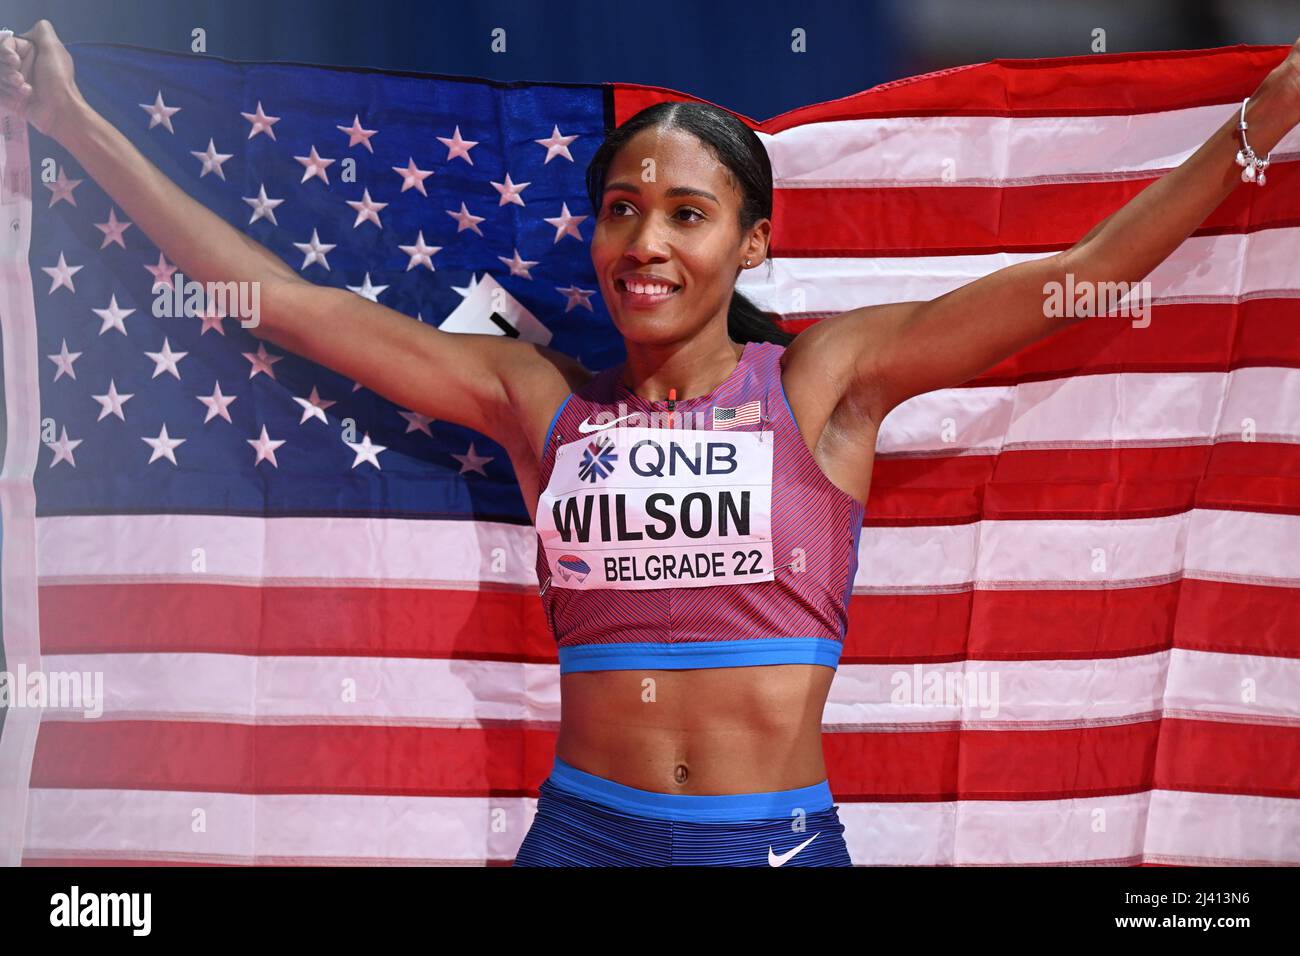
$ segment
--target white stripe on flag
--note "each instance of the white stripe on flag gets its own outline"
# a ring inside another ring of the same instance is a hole
[[[560,718],[559,665],[476,660],[471,670],[461,660],[387,657],[255,656],[229,654],[115,653],[46,655],[45,671],[103,674],[102,716],[85,718],[80,711],[46,709],[44,720],[186,720],[249,724],[309,724],[476,728],[510,722],[556,728]],[[1152,654],[1119,658],[1012,661],[975,659],[915,667],[910,664],[842,664],[834,676],[822,722],[825,732],[847,733],[887,727],[936,728],[956,722],[983,730],[1066,729],[1167,716],[1245,720],[1300,727],[1300,660],[1176,649]],[[940,679],[989,689],[995,709],[976,699],[930,703],[894,702],[899,679]],[[1258,685],[1258,699],[1243,705],[1239,689],[1248,677]],[[354,681],[357,699],[342,700],[337,688]]]
[[[889,117],[809,123],[773,134],[757,133],[770,152],[777,188],[873,188],[921,185],[999,185],[1113,179],[1118,172],[1152,173],[1179,165],[1241,107],[1238,101],[1171,111],[1125,115],[1012,117],[966,116]],[[1292,129],[1274,149],[1273,162],[1300,152],[1300,128]]]
[[[175,791],[38,789],[28,828],[26,857],[33,861],[63,857],[247,864],[464,864],[513,859],[535,812],[536,800],[526,798],[362,796],[346,795],[253,795]],[[1300,800],[1159,790],[1142,793],[1057,800],[906,802],[838,802],[851,857],[860,865],[1041,865],[1065,863],[1300,864]],[[197,806],[207,809],[206,832],[159,821],[188,821]],[[1102,813],[1107,826],[1095,825]]]
[[[737,282],[737,290],[783,314],[799,302],[798,314],[833,314],[871,305],[933,299],[1006,266],[1042,258],[1052,253],[998,253],[973,255],[854,258],[820,257],[773,257],[770,280],[767,269],[745,271]],[[1296,274],[1295,251],[1300,245],[1300,227],[1262,229],[1251,233],[1191,237],[1148,276],[1153,303],[1186,302],[1234,302],[1246,296],[1272,295],[1293,298],[1300,297],[1300,278]]]
[[[877,526],[861,534],[855,589],[872,593],[923,592],[971,585],[988,588],[1099,588],[1125,584],[1137,586],[1178,577],[1267,582],[1292,587],[1300,578],[1300,516],[1200,508],[1174,515],[1131,519],[1086,519],[984,520],[964,525]],[[511,543],[496,524],[472,522],[399,522],[388,519],[237,518],[191,515],[46,517],[37,519],[41,583],[169,582],[267,584],[310,586],[428,587],[431,579],[443,586],[472,589],[460,564],[490,563],[493,549]],[[529,529],[516,528],[517,547],[504,570],[494,573],[497,581],[535,582]],[[482,553],[419,547],[428,540],[478,530],[486,543]],[[196,541],[209,546],[207,571],[193,572],[189,548]],[[1105,572],[1095,570],[1097,547],[1106,551]],[[327,575],[330,566],[339,567],[340,578]],[[360,556],[348,552],[367,541]],[[379,573],[365,567],[373,561]]]

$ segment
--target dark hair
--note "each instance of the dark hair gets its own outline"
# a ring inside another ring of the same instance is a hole
[[[711,150],[730,173],[742,197],[738,220],[742,233],[762,218],[771,218],[773,201],[773,178],[770,159],[763,144],[749,127],[730,112],[706,103],[673,101],[657,103],[640,111],[613,130],[596,151],[587,168],[586,184],[593,211],[600,210],[608,167],[622,146],[639,132],[654,127],[679,128],[694,135]],[[729,337],[738,342],[772,342],[787,346],[795,337],[777,325],[775,314],[761,310],[739,291],[733,291],[727,318]]]

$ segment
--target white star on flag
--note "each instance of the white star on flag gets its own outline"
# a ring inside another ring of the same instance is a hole
[[[437,137],[442,144],[448,147],[447,162],[458,157],[462,158],[469,164],[474,165],[469,152],[474,146],[478,145],[478,141],[469,141],[463,140],[458,125],[456,127],[452,138]]]
[[[157,438],[142,437],[142,441],[149,445],[153,450],[148,463],[152,463],[160,458],[166,458],[174,465],[178,465],[173,451],[188,439],[180,438],[172,438],[168,435],[165,422]]]
[[[220,389],[219,382],[214,382],[214,392],[209,396],[197,395],[196,398],[207,407],[208,411],[204,420],[205,424],[215,417],[220,417],[233,423],[228,411],[228,407],[238,396],[224,396]]]
[[[390,286],[384,285],[372,287],[369,272],[366,272],[363,285],[359,287],[345,286],[350,290],[373,302],[377,302],[378,295]]]
[[[134,396],[134,393],[121,394],[116,391],[114,379],[110,379],[109,391],[103,395],[92,395],[93,399],[101,404],[101,411],[96,420],[100,421],[108,415],[113,414],[121,420],[125,421],[122,405]]]
[[[75,207],[76,203],[73,191],[84,180],[69,180],[66,176],[63,168],[59,167],[54,183],[43,183],[52,192],[51,199],[48,209],[61,200],[65,200],[71,205]]]
[[[511,274],[532,280],[529,268],[538,264],[537,261],[522,260],[516,247],[513,258],[497,256],[499,260],[510,267]]]
[[[422,230],[419,230],[416,245],[399,245],[399,249],[410,257],[406,272],[417,265],[425,265],[431,272],[436,271],[431,261],[431,256],[440,251],[442,247],[427,246],[423,238]]]
[[[319,156],[314,145],[312,145],[309,157],[298,156],[293,157],[304,166],[305,171],[299,184],[306,183],[311,177],[318,177],[328,185],[327,167],[335,162],[335,159],[324,159]]]
[[[101,250],[108,246],[111,242],[115,242],[124,249],[126,248],[123,238],[123,234],[126,229],[131,227],[132,223],[128,221],[118,221],[115,215],[115,209],[110,206],[110,216],[107,222],[93,224],[105,235],[100,247]]]
[[[374,150],[368,139],[378,131],[363,129],[360,124],[359,115],[354,115],[354,121],[351,127],[337,126],[336,128],[350,136],[348,146],[351,147],[361,143],[373,154]]]
[[[408,158],[408,166],[404,169],[400,167],[391,167],[392,171],[403,177],[402,193],[411,188],[415,188],[423,195],[427,197],[427,193],[424,187],[424,180],[433,174],[433,171],[425,171],[418,168],[413,158]]]
[[[137,104],[143,109],[150,114],[149,130],[161,124],[170,132],[174,134],[174,129],[171,123],[171,117],[182,109],[178,107],[167,107],[164,102],[159,89],[153,104]]]
[[[265,132],[272,140],[277,140],[272,125],[279,121],[280,117],[266,115],[263,111],[262,103],[259,99],[255,113],[241,112],[241,116],[252,124],[248,138],[250,140],[259,133]]]
[[[155,378],[165,371],[171,374],[179,381],[180,377],[177,366],[177,362],[189,353],[181,352],[173,353],[170,348],[169,341],[165,336],[163,347],[160,352],[144,352],[148,357],[154,360],[156,366],[151,378]]]
[[[297,396],[292,399],[304,409],[300,424],[305,424],[309,418],[317,418],[322,422],[328,424],[324,410],[337,403],[333,400],[324,400],[319,396],[317,388],[313,386],[309,397],[305,399]]]
[[[413,431],[420,431],[432,438],[432,434],[429,425],[434,419],[419,413],[400,409],[399,414],[407,423],[407,427],[405,433],[409,433]]]
[[[494,460],[492,456],[481,456],[477,454],[473,443],[471,442],[467,454],[460,454],[452,453],[452,457],[460,461],[462,466],[460,474],[465,474],[470,471],[475,471],[486,476],[483,466],[490,461]]]
[[[128,334],[122,321],[137,310],[133,309],[122,309],[117,305],[114,293],[111,297],[109,308],[91,310],[104,321],[98,333],[102,335],[111,328],[115,328],[123,334]]]
[[[201,320],[200,338],[210,330],[216,330],[220,335],[225,336],[223,321],[227,317],[218,310],[215,300],[210,300],[205,304],[204,311],[197,317]]]
[[[357,216],[354,222],[354,228],[359,227],[363,221],[372,221],[378,228],[383,228],[378,216],[379,211],[386,207],[389,203],[377,203],[372,200],[366,187],[363,192],[363,199],[359,201],[347,201],[347,204],[357,212]]]
[[[249,225],[264,217],[270,220],[275,225],[279,226],[274,213],[275,208],[286,200],[280,199],[269,199],[266,194],[264,183],[259,187],[259,193],[257,197],[242,197],[244,202],[248,204],[254,211],[249,221]]]
[[[581,242],[583,238],[577,228],[578,224],[585,220],[587,216],[574,216],[568,211],[567,202],[562,204],[562,211],[559,217],[543,219],[549,224],[555,226],[557,230],[553,243],[558,243],[565,235],[569,235]]]
[[[553,132],[548,139],[536,139],[534,142],[547,148],[547,154],[544,160],[544,165],[549,163],[555,156],[559,155],[573,162],[573,158],[568,149],[568,145],[578,138],[576,134],[562,137],[557,126],[553,126]]]
[[[234,156],[231,154],[220,154],[216,150],[213,140],[210,138],[207,151],[191,151],[191,155],[203,162],[203,168],[199,176],[202,178],[211,172],[215,171],[218,177],[225,180],[222,164]]]
[[[269,461],[273,466],[278,468],[278,463],[275,456],[275,450],[284,444],[286,440],[274,440],[270,439],[265,425],[263,425],[259,439],[245,439],[255,449],[257,456],[253,467],[265,460]]]
[[[40,267],[51,277],[53,281],[48,294],[51,294],[60,287],[65,286],[75,294],[75,290],[72,280],[72,276],[84,267],[80,265],[70,266],[66,263],[63,252],[61,250],[57,266],[49,267]]]
[[[150,272],[154,277],[154,282],[150,291],[155,293],[160,285],[165,288],[172,285],[172,279],[177,267],[168,263],[164,256],[160,251],[158,264],[154,266],[145,264],[144,269]]]
[[[522,207],[526,205],[521,197],[522,190],[530,186],[529,182],[514,184],[508,172],[503,183],[490,181],[491,185],[499,192],[499,207],[509,203],[514,203]]]
[[[69,353],[67,349],[66,339],[62,339],[60,353],[48,355],[49,359],[55,363],[57,369],[54,379],[56,383],[65,373],[75,381],[76,377],[73,364],[83,353],[79,352]]]
[[[59,439],[53,442],[45,442],[54,452],[54,457],[50,465],[51,469],[61,461],[66,461],[75,468],[76,464],[73,455],[73,450],[82,443],[82,440],[72,440],[68,438],[66,427],[62,427]]]
[[[386,446],[371,444],[368,433],[364,433],[362,442],[350,442],[344,439],[344,443],[357,454],[351,467],[354,468],[363,461],[368,461],[378,469],[381,467],[377,459],[379,453],[386,450]]]
[[[321,244],[316,229],[314,229],[309,243],[294,243],[295,247],[306,255],[300,268],[300,272],[312,264],[318,262],[329,272],[330,267],[326,258],[326,254],[336,248],[336,244]]]
[[[556,287],[559,292],[567,297],[565,313],[577,306],[585,307],[588,311],[595,312],[590,302],[590,297],[595,294],[595,290],[586,290],[576,287]]]
[[[264,342],[259,342],[257,353],[243,352],[243,356],[250,361],[251,365],[249,377],[251,379],[259,373],[266,373],[270,378],[275,379],[275,374],[273,370],[273,365],[284,357],[267,352]]]
[[[457,220],[458,224],[458,233],[466,229],[470,229],[482,237],[482,232],[477,228],[477,223],[484,221],[484,217],[473,216],[467,209],[463,200],[459,212],[454,212],[450,210],[446,210],[447,214]]]

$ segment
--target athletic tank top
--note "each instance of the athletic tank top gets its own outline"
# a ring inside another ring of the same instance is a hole
[[[621,383],[622,364],[601,372],[563,402],[551,423],[541,464],[537,517],[539,594],[558,648],[560,672],[636,669],[688,669],[795,663],[839,666],[865,507],[828,480],[801,438],[781,382],[781,344],[746,342],[737,368],[711,394],[667,404],[642,399]]]

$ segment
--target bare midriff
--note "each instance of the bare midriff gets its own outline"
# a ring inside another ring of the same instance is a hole
[[[629,670],[568,673],[561,676],[562,714],[556,756],[578,769],[638,789],[674,794],[709,795],[766,792],[812,786],[826,779],[821,736],[822,714],[834,671],[822,665],[792,664],[682,670]]]

